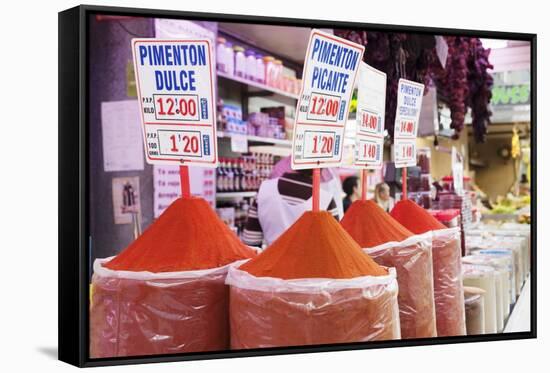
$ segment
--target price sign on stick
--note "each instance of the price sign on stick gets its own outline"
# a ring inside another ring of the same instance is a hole
[[[324,32],[315,29],[311,32],[305,58],[301,92],[297,106],[292,149],[292,169],[299,169],[333,167],[341,165],[342,155],[344,130],[348,115],[352,93],[357,72],[361,63],[365,47]]]
[[[215,130],[214,74],[210,43],[209,39],[132,39],[132,47],[137,88],[143,131],[143,135],[147,162],[151,164],[173,164],[212,167],[217,166],[217,142]]]
[[[415,144],[417,135],[420,112],[425,85],[400,78],[398,85],[398,90],[397,105],[394,132],[394,139],[393,156],[396,168],[410,167],[416,165],[416,146]]]
[[[385,106],[386,94],[386,74],[362,62],[360,66],[358,77],[357,109],[356,120],[355,141],[353,162],[350,166],[355,168],[364,169],[378,169],[382,167],[383,163],[383,153]]]

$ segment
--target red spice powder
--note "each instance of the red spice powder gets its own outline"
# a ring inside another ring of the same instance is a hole
[[[260,255],[241,266],[240,269],[245,271],[257,277],[272,277],[284,279],[315,278],[323,278],[344,279],[369,275],[378,276],[387,275],[387,270],[378,265],[368,256],[363,253],[360,247],[353,239],[338,223],[331,214],[325,211],[315,212],[307,211],[269,247]]]
[[[447,227],[441,223],[425,210],[413,201],[408,199],[397,202],[395,206],[390,213],[391,216],[409,230],[416,234],[421,234],[433,230],[446,229]]]
[[[222,222],[204,199],[200,198],[179,198],[173,202],[153,224],[137,239],[103,267],[113,270],[167,272],[208,269],[223,266],[238,260],[255,257],[255,252],[243,244],[233,232]]]
[[[414,234],[404,227],[387,213],[375,202],[371,200],[365,201],[359,200],[352,203],[341,221],[343,227],[354,239],[362,248],[370,248],[392,241],[401,242]]]

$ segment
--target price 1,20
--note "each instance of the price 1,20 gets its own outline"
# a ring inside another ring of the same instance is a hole
[[[182,131],[171,131],[159,130],[159,135],[158,135],[160,147],[160,153],[166,155],[191,156],[201,156],[200,132]]]
[[[304,144],[304,158],[328,158],[333,156],[335,152],[335,148],[337,144],[335,142],[335,132],[326,132],[306,131],[305,135]]]
[[[198,120],[197,96],[183,95],[155,95],[155,107],[156,119],[183,120]]]

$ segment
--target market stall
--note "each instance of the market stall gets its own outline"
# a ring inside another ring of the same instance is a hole
[[[524,155],[529,151],[529,125],[507,126],[497,141],[510,145],[510,156],[491,154],[484,144],[496,141],[491,128],[489,107],[493,78],[501,85],[503,77],[493,74],[489,51],[478,38],[250,24],[159,19],[146,23],[139,19],[111,20],[92,20],[94,54],[90,67],[99,77],[91,83],[91,146],[104,154],[91,153],[90,181],[91,246],[90,355],[94,357],[128,356],[441,337],[502,333],[513,328],[527,304],[533,254],[529,189],[530,169]],[[191,61],[179,75],[175,73],[178,59]],[[506,190],[492,186],[504,179],[510,182]],[[132,34],[119,25],[132,24]],[[114,145],[113,137],[126,143]]]

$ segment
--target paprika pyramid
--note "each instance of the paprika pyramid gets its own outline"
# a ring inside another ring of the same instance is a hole
[[[319,278],[346,279],[370,275],[375,276],[387,275],[387,270],[379,266],[369,257],[363,253],[359,245],[342,228],[334,217],[326,211],[316,212],[309,211],[305,213],[266,250],[262,254],[241,266],[240,269],[258,277],[274,277],[282,279]]]
[[[343,227],[355,240],[361,247],[366,248],[374,247],[389,242],[400,242],[414,235],[414,234],[385,212],[377,203],[372,200],[356,200],[349,208],[345,214],[341,222]]]
[[[230,268],[227,279],[230,289],[230,303],[231,347],[237,349],[358,342],[362,341],[396,339],[400,337],[397,297],[398,288],[394,268],[388,269],[376,264],[344,230],[333,216],[326,211],[305,213],[267,249],[255,258],[237,268]]]
[[[207,201],[201,198],[177,198],[144,233],[113,259],[104,265],[107,269],[131,271],[168,272],[209,269],[223,266],[235,261],[253,257],[256,253],[241,242],[238,238],[216,214]]]
[[[431,244],[431,239],[415,235],[404,227],[381,208],[372,200],[365,201],[361,200],[353,202],[341,222],[342,226],[377,263],[389,267],[394,267],[397,272],[397,279],[399,286],[399,294],[398,298],[399,306],[402,338],[420,338],[436,336],[436,326],[432,271]]]
[[[420,234],[434,230],[444,229],[447,227],[436,219],[427,211],[412,200],[407,199],[397,202],[391,212],[390,211],[391,216],[412,232],[416,234]]]

